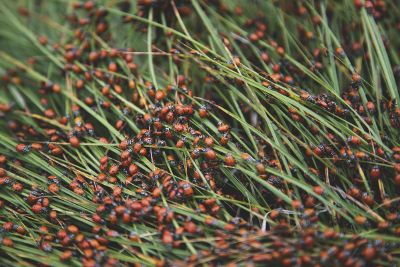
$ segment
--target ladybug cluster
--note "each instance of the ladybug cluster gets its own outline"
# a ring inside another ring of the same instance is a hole
[[[18,33],[21,43],[16,42],[13,33],[0,32],[8,40],[0,52],[0,118],[0,265],[53,266],[221,266],[395,266],[399,262],[400,226],[400,133],[399,80],[400,23],[392,1],[265,1],[181,0],[89,1],[48,1],[0,3],[6,27]]]

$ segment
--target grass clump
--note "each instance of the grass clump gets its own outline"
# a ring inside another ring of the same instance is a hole
[[[113,266],[130,265],[161,266],[234,265],[309,266],[395,266],[399,261],[400,222],[399,209],[400,165],[399,50],[400,11],[394,1],[323,1],[168,0],[70,1],[65,0],[37,1],[0,1],[0,73],[2,77],[0,95],[0,266]]]

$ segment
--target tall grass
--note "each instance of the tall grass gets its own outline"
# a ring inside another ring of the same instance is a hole
[[[0,265],[11,266],[48,265],[52,266],[187,265],[231,265],[271,264],[275,266],[395,266],[399,260],[399,216],[400,156],[399,61],[398,18],[400,11],[393,1],[240,1],[197,0],[151,1],[88,1],[83,3],[63,0],[37,1],[0,1],[0,73],[3,77],[0,94],[0,221],[3,226],[0,232]]]

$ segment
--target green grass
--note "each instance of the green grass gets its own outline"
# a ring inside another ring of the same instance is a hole
[[[0,228],[0,265],[35,266],[41,264],[56,266],[90,266],[110,264],[173,265],[271,264],[275,266],[308,266],[307,262],[332,266],[395,266],[399,260],[399,165],[395,147],[400,147],[399,72],[398,8],[388,0],[386,10],[376,4],[374,14],[365,8],[357,9],[351,1],[203,1],[153,1],[159,4],[146,6],[140,1],[97,1],[90,11],[74,6],[75,1],[58,0],[44,1],[0,1],[0,75],[4,77],[0,88],[0,104],[12,105],[11,111],[0,108],[0,152],[7,160],[0,167],[7,171],[0,184],[0,224],[11,222],[27,230],[24,234]],[[43,149],[17,154],[16,145],[42,144]],[[71,233],[69,242],[58,237],[70,225],[78,226],[80,233]],[[128,165],[137,164],[139,173],[131,176],[121,154],[129,150]],[[60,190],[55,194],[49,193],[50,175],[56,176]],[[49,200],[49,205],[38,214],[33,212],[33,204]],[[60,94],[44,88],[46,83],[61,86]],[[73,135],[79,137],[80,147],[72,147],[68,138]],[[71,259],[62,262],[60,255],[65,251],[73,251]],[[235,166],[224,164],[227,154],[235,159]],[[211,148],[204,149],[206,136],[214,140]],[[131,2],[130,10],[122,10],[119,2]],[[104,155],[108,155],[108,165],[103,168],[99,162]],[[132,202],[142,204],[140,213],[130,207]],[[97,62],[89,61],[89,52],[97,52]],[[121,148],[122,140],[132,140],[127,149]],[[173,106],[166,111],[174,119],[168,120],[161,109]],[[193,112],[177,112],[182,105],[190,108]],[[118,173],[110,174],[111,165],[119,165]],[[110,62],[116,63],[118,70],[114,72],[108,68]],[[219,128],[222,123],[230,126],[226,134]],[[108,27],[103,33],[97,29],[105,21]],[[206,106],[208,115],[205,119],[199,115]],[[79,25],[79,19],[89,18],[87,25]],[[52,153],[53,146],[60,148],[63,154]],[[117,206],[124,206],[124,215],[116,212]],[[12,187],[17,183],[23,184],[23,191]],[[39,36],[46,36],[47,44],[41,44]],[[360,82],[352,81],[355,73],[360,75]],[[215,159],[207,156],[210,149],[215,152]],[[152,196],[155,188],[162,190],[158,196]],[[32,193],[41,193],[37,200],[32,200]],[[103,222],[95,222],[93,215],[99,215]],[[159,99],[154,96],[161,91],[166,96]],[[52,109],[55,117],[46,115],[47,109]],[[243,12],[240,16],[234,9],[240,6]],[[21,7],[25,8],[29,15],[21,15]],[[179,139],[184,141],[183,148],[176,145]],[[194,192],[184,196],[187,186]],[[7,246],[7,237],[13,241],[13,246]],[[358,42],[361,48],[357,51],[352,48]],[[351,142],[351,138],[358,138],[360,144]],[[143,117],[151,117],[150,122],[143,122]],[[102,172],[108,179],[98,179]],[[40,231],[41,226],[47,227],[47,232]],[[376,167],[380,174],[373,178]],[[55,210],[58,218],[50,218]],[[221,138],[230,138],[226,145]],[[43,243],[53,248],[47,250]],[[167,241],[169,233],[173,241]]]

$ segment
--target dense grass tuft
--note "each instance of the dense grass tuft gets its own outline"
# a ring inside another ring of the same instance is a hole
[[[400,10],[395,1],[327,0],[282,1],[268,0],[100,0],[83,2],[64,0],[0,0],[0,204],[0,266],[117,266],[126,265],[165,266],[230,265],[293,266],[396,266],[400,260],[400,110],[399,106],[400,56]]]

